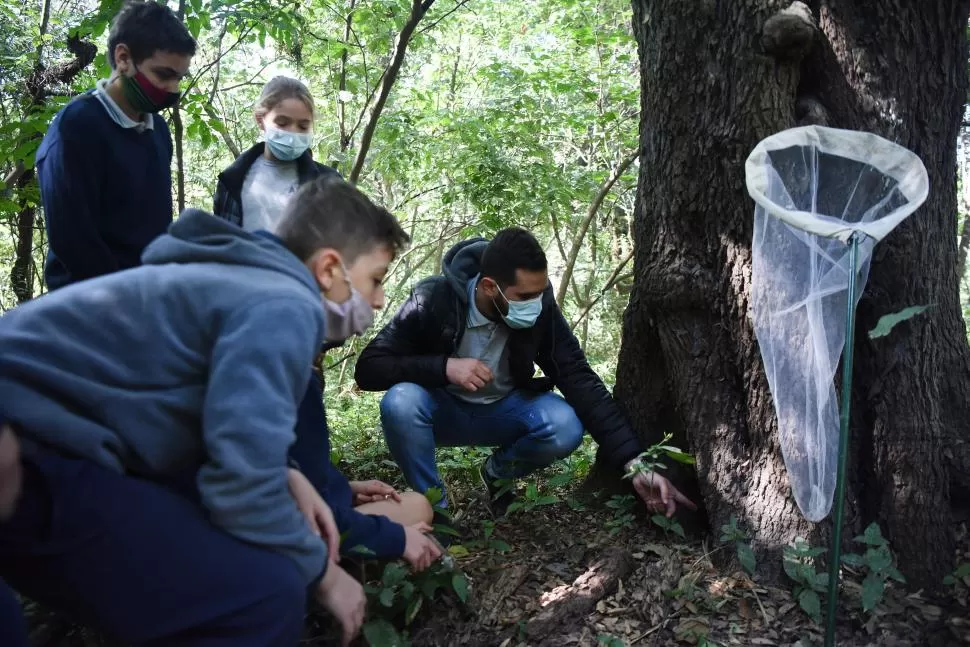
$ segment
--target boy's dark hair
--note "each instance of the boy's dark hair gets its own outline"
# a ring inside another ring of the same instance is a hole
[[[516,283],[516,271],[520,269],[531,271],[545,271],[547,267],[547,260],[543,250],[536,238],[527,230],[517,227],[511,227],[499,231],[488,244],[483,253],[480,269],[481,275],[491,277],[503,288]]]
[[[332,248],[340,252],[348,267],[361,255],[383,246],[395,257],[411,240],[390,211],[376,205],[354,186],[335,175],[330,174],[305,183],[292,199],[274,232],[288,249],[305,262],[321,249]]]
[[[112,21],[108,42],[108,59],[111,69],[115,68],[114,52],[118,44],[123,43],[127,46],[136,65],[149,58],[157,51],[166,51],[181,55],[193,56],[196,51],[196,43],[186,27],[168,7],[155,1],[144,2],[136,0],[125,4]]]

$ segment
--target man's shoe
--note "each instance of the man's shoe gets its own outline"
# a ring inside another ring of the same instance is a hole
[[[456,527],[450,515],[439,510],[434,510],[432,523],[433,529],[432,534],[435,540],[445,549],[449,548],[453,543],[459,543],[461,539],[460,531]]]
[[[480,466],[479,473],[482,481],[485,487],[489,510],[493,518],[497,520],[506,516],[509,507],[517,498],[514,491],[514,483],[510,480],[494,480],[488,475],[487,468],[488,461],[487,460]]]

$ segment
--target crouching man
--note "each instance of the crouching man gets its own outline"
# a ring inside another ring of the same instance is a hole
[[[631,470],[642,451],[641,444],[599,377],[592,370],[555,301],[548,277],[546,256],[534,236],[521,228],[502,229],[491,242],[478,238],[457,244],[445,257],[443,273],[420,282],[396,314],[363,351],[356,365],[356,381],[363,390],[388,390],[381,403],[381,420],[388,447],[410,486],[421,492],[444,487],[436,467],[435,449],[439,446],[489,446],[497,449],[479,468],[495,517],[503,516],[516,495],[500,482],[521,478],[575,451],[587,429],[618,468]],[[633,479],[634,488],[650,509],[672,515],[680,504],[692,509],[694,505],[659,473],[639,472]],[[534,377],[537,363],[546,377]],[[552,387],[560,389],[562,397],[551,392]]]

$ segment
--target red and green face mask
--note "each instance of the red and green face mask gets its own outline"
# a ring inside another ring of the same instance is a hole
[[[136,73],[132,76],[122,76],[122,89],[125,97],[133,109],[141,113],[155,113],[175,105],[180,97],[180,92],[169,92],[153,84],[151,80],[136,68]]]

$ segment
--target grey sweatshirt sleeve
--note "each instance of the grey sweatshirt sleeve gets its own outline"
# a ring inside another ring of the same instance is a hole
[[[207,459],[196,479],[202,500],[213,522],[241,540],[284,554],[293,560],[308,583],[321,576],[327,565],[327,549],[323,540],[313,534],[289,493],[287,455],[293,440],[298,405],[309,381],[312,360],[322,339],[323,313],[307,300],[282,298],[236,310],[221,323],[212,354],[202,425]]]

